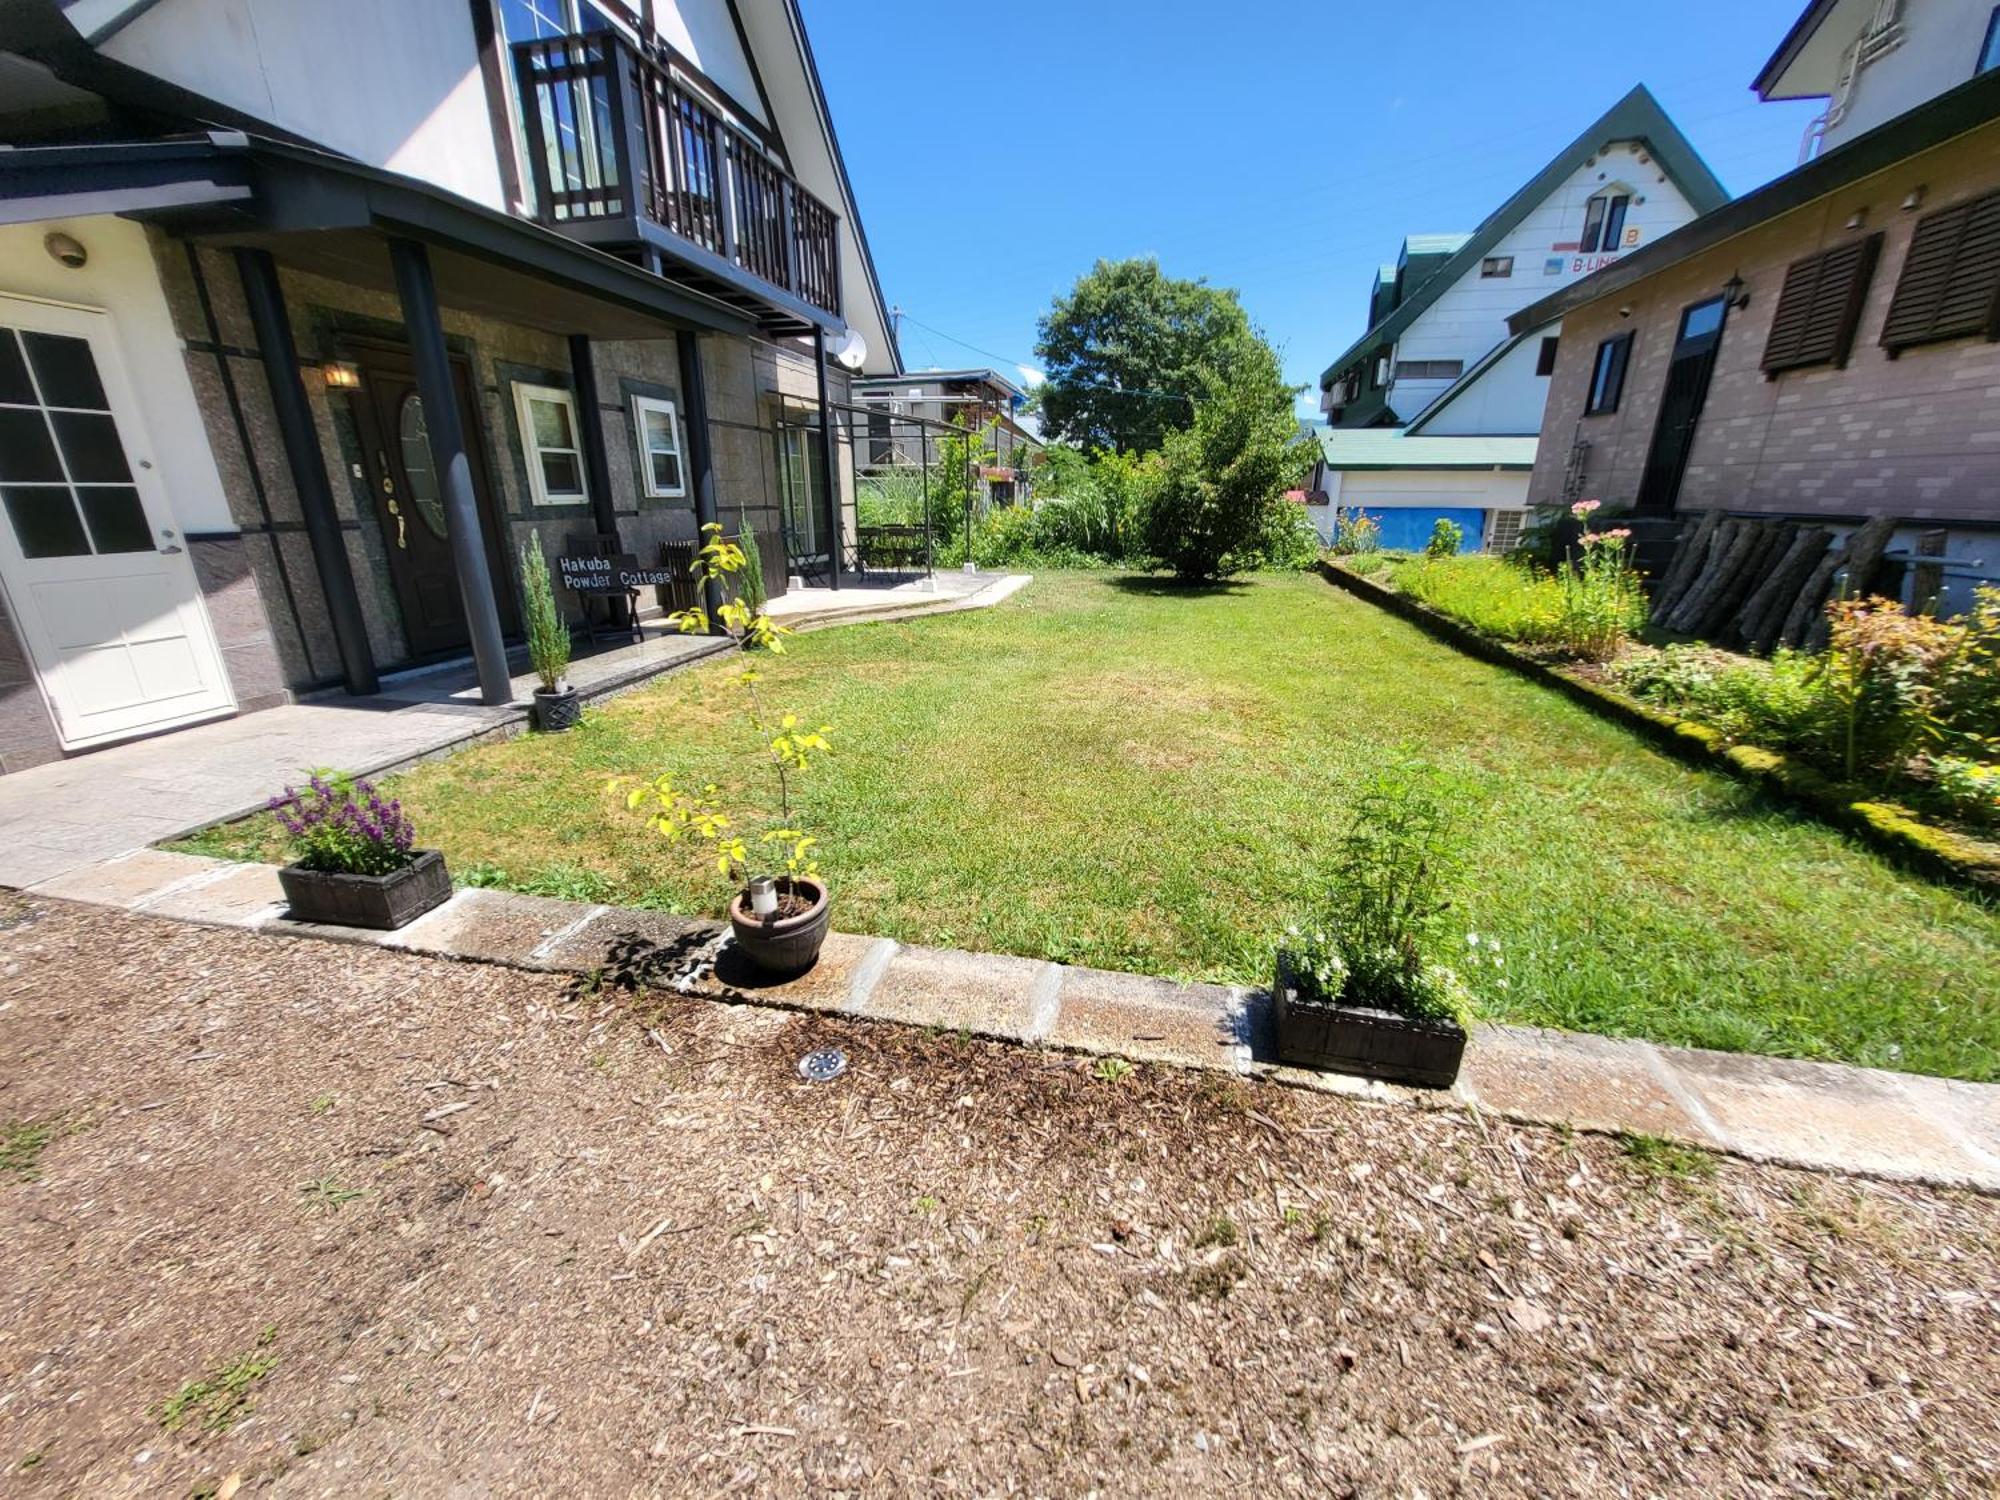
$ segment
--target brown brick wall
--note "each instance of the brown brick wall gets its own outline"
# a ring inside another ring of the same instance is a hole
[[[1837,515],[1888,513],[1919,520],[2000,522],[2000,344],[1970,339],[1912,349],[1893,362],[1877,342],[1915,222],[1925,212],[2000,188],[2000,124],[1951,142],[1710,249],[1572,313],[1564,322],[1530,503],[1557,504],[1573,440],[1589,443],[1581,495],[1629,505],[1640,485],[1681,310],[1718,292],[1733,273],[1743,279],[1751,302],[1729,315],[1677,505],[1685,511],[1714,507]],[[1805,254],[1880,230],[1886,235],[1847,367],[1793,371],[1767,382],[1759,366],[1786,266]],[[1583,416],[1584,398],[1599,341],[1629,327],[1636,333],[1623,400],[1616,414]],[[1918,187],[1924,199],[1915,211],[1899,206]]]

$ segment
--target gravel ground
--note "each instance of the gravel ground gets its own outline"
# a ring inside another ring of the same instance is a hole
[[[261,938],[17,898],[0,912],[0,1491],[63,1494],[825,1493],[1056,1494],[1276,1490],[1342,1495],[1993,1494],[2000,1473],[2000,1202],[1747,1165],[1442,1112],[1403,1112],[1205,1075],[1134,1069],[913,1030],[671,999],[571,993],[560,979],[315,942]],[[799,1080],[797,1057],[825,1044],[848,1050],[848,1074],[827,1086]]]

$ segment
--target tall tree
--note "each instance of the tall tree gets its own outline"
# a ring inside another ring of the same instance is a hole
[[[1164,275],[1156,259],[1100,260],[1040,321],[1036,354],[1048,377],[1037,392],[1044,434],[1094,451],[1149,452],[1161,447],[1169,433],[1189,428],[1205,374],[1226,376],[1245,350],[1259,343],[1235,292]]]

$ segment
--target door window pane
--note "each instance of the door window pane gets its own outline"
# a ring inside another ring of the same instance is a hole
[[[137,490],[128,486],[86,487],[77,491],[97,553],[128,553],[152,550],[155,544]]]
[[[1718,298],[1689,309],[1684,316],[1681,337],[1685,340],[1701,338],[1714,333],[1720,329],[1723,319],[1723,301]]]
[[[35,409],[0,408],[0,481],[30,483],[61,482],[65,479],[43,413]]]
[[[4,486],[0,492],[23,557],[31,559],[88,555],[92,550],[67,486]]]
[[[440,539],[448,537],[448,523],[434,469],[421,397],[413,391],[404,397],[398,413],[398,437],[409,500],[429,530]]]
[[[0,329],[0,403],[15,403],[32,404],[35,398],[28,376],[25,359],[12,329]]]
[[[79,484],[129,482],[131,477],[114,420],[109,414],[59,412],[50,414],[71,480]]]
[[[108,410],[108,404],[88,341],[83,338],[29,331],[22,334],[42,402],[49,406]]]

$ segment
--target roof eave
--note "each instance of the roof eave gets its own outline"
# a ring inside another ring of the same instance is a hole
[[[1751,87],[1765,103],[1779,100],[1824,97],[1820,94],[1776,94],[1771,91],[1803,50],[1819,27],[1838,4],[1838,0],[1811,0],[1753,81]]]

